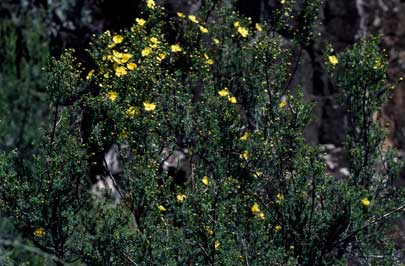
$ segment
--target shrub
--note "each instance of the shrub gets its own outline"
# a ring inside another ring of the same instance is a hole
[[[60,265],[64,262],[93,265],[339,265],[352,258],[364,259],[375,265],[396,265],[398,255],[388,242],[389,236],[384,232],[389,226],[388,221],[403,210],[403,191],[393,187],[391,180],[399,175],[400,164],[395,153],[382,150],[383,131],[372,121],[372,116],[386,96],[385,58],[378,48],[376,39],[362,40],[351,49],[335,55],[330,49],[326,51],[326,63],[341,92],[342,103],[347,107],[348,126],[346,144],[350,169],[350,177],[339,180],[327,173],[320,149],[306,144],[302,130],[311,119],[312,103],[304,102],[301,88],[290,88],[295,50],[312,39],[311,27],[320,1],[308,0],[300,7],[289,1],[282,1],[276,23],[258,25],[239,15],[228,5],[212,9],[203,7],[197,15],[177,13],[177,17],[166,19],[164,9],[147,0],[145,12],[130,29],[115,33],[106,32],[93,40],[89,52],[97,67],[85,71],[69,49],[59,60],[53,59],[48,67],[49,75],[47,91],[51,108],[49,127],[44,128],[38,151],[33,160],[35,167],[31,172],[17,171],[15,153],[3,153],[0,162],[0,173],[3,178],[0,188],[1,207],[26,239]],[[116,142],[129,150],[121,154],[125,171],[116,180],[123,197],[116,206],[106,198],[92,199],[87,180],[97,174],[100,154]],[[163,149],[186,150],[191,162],[191,173],[183,183],[161,170]],[[288,41],[276,32],[287,29],[294,38]],[[297,30],[288,23],[291,16],[300,18]]]

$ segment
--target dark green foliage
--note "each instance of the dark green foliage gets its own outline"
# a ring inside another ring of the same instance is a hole
[[[342,265],[350,259],[367,258],[375,265],[396,265],[396,253],[387,243],[386,229],[390,219],[403,209],[403,191],[392,186],[392,180],[398,176],[401,165],[395,162],[396,153],[382,150],[383,131],[372,121],[372,115],[382,103],[386,94],[384,58],[378,49],[376,39],[364,40],[334,58],[326,53],[327,64],[341,91],[342,102],[347,108],[348,119],[346,149],[349,155],[350,176],[339,180],[328,174],[319,148],[310,146],[304,141],[303,130],[311,119],[312,103],[305,102],[299,86],[292,92],[289,87],[294,48],[269,25],[255,25],[225,5],[212,11],[210,19],[205,22],[205,12],[189,18],[187,13],[164,22],[164,10],[148,1],[142,21],[138,19],[132,28],[118,33],[106,32],[93,40],[89,52],[95,64],[94,70],[84,74],[71,49],[66,51],[59,60],[52,60],[48,66],[47,92],[50,111],[48,121],[37,138],[38,145],[33,159],[20,161],[17,152],[4,151],[0,158],[0,200],[2,215],[11,220],[19,234],[39,251],[41,258],[53,260],[55,264],[95,265]],[[190,172],[184,183],[162,170],[163,154],[167,150],[186,150],[190,160]],[[311,29],[320,1],[304,1],[303,6],[298,7],[301,24],[296,28],[287,21],[280,20],[280,25],[287,23],[302,45],[312,38]],[[123,197],[116,205],[108,198],[91,194],[89,181],[96,174],[114,178]],[[96,173],[103,152],[113,143],[121,144],[124,173],[114,177],[106,170]],[[166,36],[168,28],[177,34]]]

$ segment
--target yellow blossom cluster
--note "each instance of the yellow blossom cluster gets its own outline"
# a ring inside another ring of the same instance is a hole
[[[154,49],[157,49],[157,52],[156,59],[159,63],[160,62],[166,58],[167,54],[161,50],[159,50],[159,45],[163,42],[157,38],[159,37],[153,36],[149,38],[149,46],[145,47],[141,52],[141,56],[144,57],[148,57],[154,53]],[[182,48],[179,45],[180,49]]]
[[[238,34],[239,34],[244,38],[246,38],[249,34],[249,32],[247,28],[242,26],[241,26],[239,21],[235,21],[233,24],[234,26],[237,30]]]
[[[131,28],[131,32],[135,33],[136,32],[142,27],[146,24],[146,20],[145,20],[141,18],[137,18],[135,19],[136,25],[132,26]]]
[[[241,141],[247,141],[249,136],[249,132],[247,131],[244,132],[244,133],[240,138]]]
[[[206,63],[209,65],[210,65],[214,64],[214,60],[209,57],[205,52],[204,54],[204,58],[206,59]]]
[[[128,73],[127,70],[133,70],[137,68],[137,64],[128,61],[134,56],[132,54],[128,53],[123,53],[116,50],[112,50],[112,55],[107,56],[103,58],[108,60],[114,63],[114,66],[113,64],[115,75],[118,77],[124,76]],[[107,74],[103,75],[107,78],[110,76]]]
[[[46,233],[44,228],[40,227],[38,228],[36,228],[33,234],[34,234],[35,237],[39,237],[40,238],[44,237]]]
[[[127,110],[126,108],[125,114],[129,117],[132,118],[136,116],[138,113],[139,115],[139,110],[138,108],[134,106],[130,106]]]
[[[222,97],[227,97],[228,101],[233,104],[236,104],[237,102],[237,98],[233,96],[231,96],[229,91],[227,87],[224,87],[222,90],[218,91],[218,94]]]
[[[206,230],[208,235],[213,235],[214,233],[214,231],[207,225],[206,227],[205,225],[205,230]]]
[[[150,112],[155,110],[156,108],[156,104],[145,101],[144,103],[143,101],[144,109],[144,110]]]
[[[113,51],[112,59],[115,63],[119,64],[123,64],[128,62],[133,56],[132,54],[128,53],[122,53],[118,51],[114,50]]]
[[[254,215],[258,218],[263,220],[264,218],[265,220],[265,215],[260,209],[259,205],[256,203],[254,203],[251,207],[251,211],[253,215]]]
[[[171,50],[173,53],[177,53],[182,51],[182,47],[178,44],[173,44],[175,45],[171,45]]]
[[[240,158],[244,160],[248,160],[249,156],[249,151],[245,150],[240,154]]]
[[[177,196],[176,194],[176,199],[178,202],[182,202],[188,197],[184,194],[179,194]]]
[[[279,192],[276,196],[276,201],[274,201],[278,204],[282,204],[282,203],[284,199],[284,195],[280,193]]]

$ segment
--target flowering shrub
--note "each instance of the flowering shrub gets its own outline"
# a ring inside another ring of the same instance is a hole
[[[396,265],[397,254],[390,243],[376,238],[388,239],[386,220],[403,211],[403,191],[392,186],[392,180],[399,175],[400,163],[395,160],[395,153],[381,150],[383,132],[372,120],[372,114],[383,101],[386,89],[384,56],[380,52],[375,39],[362,41],[349,50],[337,55],[327,50],[326,63],[341,92],[342,103],[347,107],[348,125],[346,147],[350,164],[350,177],[339,180],[327,173],[319,148],[307,145],[301,132],[311,118],[312,104],[304,101],[300,88],[290,88],[294,48],[313,39],[311,27],[320,1],[306,1],[300,10],[292,1],[282,1],[277,22],[256,24],[232,11],[227,5],[195,14],[177,13],[176,17],[166,20],[164,9],[147,0],[145,12],[130,29],[115,33],[107,32],[93,39],[89,53],[94,61],[94,68],[84,71],[71,50],[50,63],[47,90],[51,107],[50,126],[44,130],[39,151],[34,157],[35,165],[32,171],[16,171],[17,161],[15,153],[2,153],[0,163],[0,204],[5,213],[14,219],[15,227],[40,250],[57,264],[69,263],[101,265],[343,265],[349,259],[365,260],[376,265]],[[108,197],[95,199],[90,193],[88,180],[99,170],[101,154],[115,142],[129,148],[121,154],[125,172],[116,179],[122,198],[119,204],[113,206]],[[163,149],[186,150],[191,162],[191,172],[182,183],[161,169]],[[290,42],[276,33],[286,29],[295,37]],[[294,14],[301,23],[296,29],[287,22]]]

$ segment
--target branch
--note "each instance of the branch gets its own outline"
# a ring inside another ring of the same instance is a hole
[[[374,224],[379,222],[387,218],[393,214],[397,212],[399,212],[405,210],[405,205],[403,205],[399,207],[379,217],[373,217],[366,222],[366,224],[354,231],[346,237],[343,239],[336,242],[335,245],[348,241],[349,239],[353,237],[359,232]]]
[[[282,93],[283,94],[285,94],[289,89],[295,76],[298,69],[299,62],[301,61],[302,51],[303,49],[301,45],[298,52],[297,60],[296,60],[294,68],[286,87],[284,89]]]

